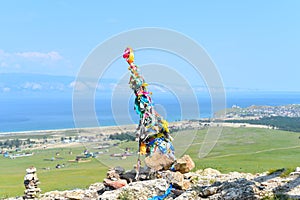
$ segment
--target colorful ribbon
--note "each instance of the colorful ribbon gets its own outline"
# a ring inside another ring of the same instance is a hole
[[[167,189],[163,195],[153,196],[155,197],[149,198],[147,199],[150,200],[164,200],[171,192],[172,188],[172,184],[171,183],[168,189]]]
[[[159,150],[162,154],[168,155],[171,159],[175,160],[174,152],[174,148],[171,142],[172,138],[169,133],[168,122],[161,116],[155,111],[153,103],[151,97],[152,93],[148,91],[147,87],[148,85],[140,74],[139,72],[139,68],[134,62],[134,54],[132,48],[127,47],[124,52],[123,57],[129,65],[128,69],[130,72],[129,86],[133,91],[135,95],[135,102],[134,108],[140,119],[138,128],[138,132],[137,136],[139,141],[139,154],[144,155],[151,156],[155,152]]]

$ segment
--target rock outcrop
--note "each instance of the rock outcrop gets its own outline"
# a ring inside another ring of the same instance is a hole
[[[87,190],[79,189],[67,191],[58,191],[48,192],[40,196],[40,199],[45,200],[74,200],[78,199],[87,200],[114,200],[118,199],[139,200],[146,200],[157,195],[163,195],[171,183],[173,184],[173,188],[170,194],[164,199],[169,200],[173,199],[178,200],[199,200],[203,199],[214,200],[244,200],[267,199],[300,199],[300,175],[290,175],[286,177],[280,177],[280,173],[270,174],[268,172],[254,175],[247,173],[232,172],[227,174],[223,174],[216,170],[208,168],[209,169],[200,170],[183,174],[178,172],[164,171],[160,172],[161,178],[157,179],[133,182],[126,184],[123,188],[113,189],[107,186],[103,183],[98,183],[91,185]]]
[[[180,171],[186,172],[188,167],[179,167],[177,171],[165,170],[154,172],[146,168],[141,168],[138,182],[136,179],[136,170],[125,171],[122,167],[116,167],[107,171],[107,179],[102,183],[97,183],[93,184],[87,189],[80,189],[65,191],[53,191],[40,195],[39,199],[44,200],[114,200],[118,199],[137,200],[147,200],[160,195],[166,195],[165,200],[169,200],[173,199],[180,200],[199,200],[203,199],[214,200],[244,200],[267,199],[300,199],[300,168],[296,168],[295,171],[289,174],[283,169],[272,172],[268,172],[257,174],[234,172],[224,174],[214,169],[209,168],[192,172],[183,173]],[[179,166],[193,166],[190,159],[182,159]],[[9,198],[11,200],[17,198]]]

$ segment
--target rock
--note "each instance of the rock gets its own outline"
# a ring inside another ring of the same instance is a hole
[[[106,187],[105,187],[104,183],[95,183],[89,186],[89,190],[95,192],[100,195],[104,193],[106,191]]]
[[[24,187],[25,187],[23,199],[27,200],[32,199],[37,199],[41,191],[41,189],[37,187],[40,183],[36,173],[36,169],[35,167],[31,167],[26,169],[26,174],[24,177]]]
[[[292,172],[291,171],[290,176],[299,176],[300,174],[300,172]]]
[[[184,156],[180,158],[177,160],[176,161],[174,166],[175,170],[180,172],[182,173],[186,173],[191,171],[195,166],[195,164],[189,155],[184,155]]]
[[[119,195],[119,193],[122,191],[120,190],[115,190],[111,191],[108,191],[104,192],[101,196],[100,194],[99,200],[114,200],[118,199]]]
[[[200,174],[204,176],[217,176],[222,175],[220,174],[222,173],[217,170],[211,168],[207,168],[203,170]]]
[[[202,192],[202,195],[200,196],[205,197],[211,196],[217,193],[218,187],[209,187],[205,188]]]
[[[176,197],[177,197],[184,193],[185,191],[174,188],[173,187],[172,192]]]
[[[129,170],[131,171],[127,171],[119,176],[121,177],[119,178],[127,180],[128,183],[130,183],[134,181],[135,181],[136,173],[137,173],[136,170]]]
[[[198,195],[196,191],[187,191],[183,193],[179,196],[174,199],[176,200],[199,200],[201,199]]]
[[[191,186],[191,182],[188,180],[183,180],[183,184],[181,188],[183,189],[181,190],[186,190],[190,188]]]
[[[214,183],[214,184],[204,189],[202,193],[204,197],[209,197],[209,199],[229,199],[227,200],[236,199],[258,199],[255,197],[256,193],[254,192],[260,190],[258,189],[257,189],[255,184],[253,182],[243,178],[241,178],[234,181],[227,181]]]
[[[127,186],[127,181],[123,179],[120,179],[113,181],[109,179],[104,179],[104,185],[105,185],[114,189],[117,189],[125,186],[126,184]]]
[[[146,167],[141,167],[139,171],[139,175],[138,179],[141,180],[148,180],[153,179],[153,177],[150,170],[151,170],[150,168],[145,166]],[[137,171],[135,170],[130,170],[125,172],[121,174],[120,173],[120,178],[127,180],[128,183],[130,183],[138,180],[136,180],[136,175]]]
[[[37,186],[39,182],[36,174],[36,170],[28,170],[24,178],[25,191],[25,195],[22,197],[9,198],[9,200],[34,199],[47,200],[101,200],[132,199],[147,200],[155,196],[164,194],[172,183],[173,188],[171,192],[164,200],[178,199],[176,200],[191,199],[203,199],[216,200],[220,199],[227,200],[235,200],[240,199],[244,200],[267,199],[283,198],[284,199],[300,199],[300,181],[298,169],[293,172],[294,176],[281,177],[282,169],[275,171],[275,173],[268,173],[268,172],[252,174],[248,173],[232,172],[226,174],[222,174],[217,170],[209,168],[195,172],[182,173],[178,171],[163,170],[155,172],[146,167],[140,169],[140,180],[138,181],[135,180],[136,171],[132,170],[124,172],[121,168],[112,168],[107,174],[108,178],[104,179],[104,183],[97,183],[93,184],[87,189],[81,189],[62,191],[54,191],[39,195],[40,190]],[[140,181],[141,179],[149,179],[151,176],[154,180],[148,180]],[[127,184],[127,179],[132,182]]]
[[[300,167],[296,167],[295,172],[300,172]]]
[[[94,195],[97,190],[99,195],[97,199],[104,200],[127,199],[133,199],[146,200],[155,196],[164,194],[171,182],[174,188],[165,200],[175,199],[180,200],[188,199],[192,200],[203,199],[216,200],[220,199],[229,200],[239,200],[271,199],[279,195],[284,195],[284,197],[294,199],[300,199],[300,178],[289,176],[284,178],[266,173],[257,174],[255,175],[247,173],[233,172],[226,174],[222,174],[218,171],[214,169],[209,168],[200,171],[187,173],[183,174],[178,171],[177,172],[169,171],[160,171],[156,173],[160,176],[160,179],[132,182],[118,189],[107,191],[104,185],[92,186],[86,191],[84,193],[83,199],[94,199],[93,193]],[[47,200],[53,199],[62,200],[67,200],[66,195],[68,193],[62,193],[54,198],[48,198]],[[123,173],[120,177],[121,177],[125,174],[135,176],[135,170],[131,170]],[[150,173],[148,168],[142,169],[141,167],[140,173],[145,174]],[[68,197],[76,198],[76,195],[71,197],[69,193]],[[100,189],[103,193],[99,193]],[[110,178],[109,181],[113,182]]]
[[[35,177],[34,176],[33,174],[29,174],[27,173],[24,178],[24,180],[31,180]]]
[[[88,189],[86,190],[80,189],[75,189],[77,190],[58,191],[52,191],[41,195],[40,200],[96,200],[100,197],[99,196],[97,193],[97,191],[93,191]]]
[[[185,190],[183,189],[187,189],[188,188],[183,188],[184,186],[183,187],[184,183],[183,185],[184,176],[179,172],[174,172],[168,171],[168,177],[167,177],[168,179],[167,180],[171,183],[172,183],[175,188],[181,189]]]
[[[124,173],[125,171],[125,169],[123,167],[119,166],[118,166],[114,168],[115,172],[119,174],[120,175]]]
[[[36,172],[36,168],[32,166],[32,167],[26,169],[26,173],[28,174],[32,174]]]
[[[113,169],[111,169],[107,171],[107,178],[110,179],[117,179],[115,180],[120,179],[120,175]]]
[[[191,184],[189,180],[184,180],[184,175],[179,172],[173,172],[168,170],[160,173],[161,177],[165,179],[170,183],[174,186],[172,187],[182,190],[188,190],[186,189],[190,188]]]
[[[80,200],[84,198],[84,196],[83,192],[79,191],[74,191],[66,193],[66,198],[74,200]]]
[[[146,166],[145,167],[141,167],[139,171],[140,174],[143,174],[149,176],[149,175],[151,172],[151,168],[150,168]]]
[[[169,169],[172,165],[174,162],[173,160],[166,155],[161,153],[158,151],[157,151],[151,156],[149,156],[145,158],[145,164],[150,168],[157,171],[164,169]]]
[[[100,200],[107,200],[126,199],[130,199],[135,200],[133,199],[146,200],[154,196],[161,195],[168,189],[169,185],[165,179],[155,179],[157,180],[152,180],[135,182],[131,183],[126,186],[113,191],[107,191],[105,192],[101,195],[99,197]]]

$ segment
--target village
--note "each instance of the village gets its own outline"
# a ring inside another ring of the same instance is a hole
[[[81,146],[86,147],[89,151],[85,149],[81,154],[74,158],[75,161],[81,161],[85,158],[93,157],[97,157],[104,153],[108,153],[110,148],[117,146],[124,140],[126,141],[135,140],[136,129],[136,125],[126,125],[124,126],[114,126],[104,127],[86,128],[74,129],[52,130],[41,131],[23,132],[0,134],[0,153],[6,158],[15,159],[21,157],[35,156],[32,150],[43,149],[76,147]],[[212,121],[209,119],[202,119],[198,120],[188,120],[173,122],[170,123],[169,128],[172,133],[183,130],[198,130],[210,127],[244,127],[269,128],[269,126],[241,123],[230,123],[219,121]],[[132,152],[129,148],[120,153],[111,153],[110,157],[118,157],[124,159],[129,156],[131,156],[136,152]],[[253,111],[258,112],[259,108],[253,109]],[[231,112],[226,115],[231,116],[233,112]],[[240,110],[245,110],[240,108],[234,108]]]
[[[34,156],[33,150],[39,150],[55,148],[63,148],[83,146],[87,148],[79,155],[74,155],[74,160],[70,160],[69,162],[85,162],[89,158],[94,158],[100,156],[101,154],[108,153],[110,148],[117,146],[124,140],[135,140],[136,125],[128,125],[126,126],[121,126],[89,128],[73,129],[40,131],[24,132],[0,134],[0,154],[2,154],[4,158],[15,159],[22,157]],[[188,121],[173,122],[169,125],[172,132],[189,129],[200,129],[209,126],[209,123],[202,123],[197,120],[186,120]],[[130,148],[126,148],[123,152],[119,153],[111,152],[110,157],[116,157],[121,159],[125,159],[129,156],[131,156],[135,153]],[[51,160],[55,160],[54,156]]]
[[[256,106],[254,105],[246,108],[242,108],[237,105],[233,105],[231,109],[227,109],[226,112],[226,118],[233,119],[259,119],[265,117],[278,117],[276,116],[285,117],[300,117],[300,105],[298,104],[289,104],[291,105],[275,106]]]

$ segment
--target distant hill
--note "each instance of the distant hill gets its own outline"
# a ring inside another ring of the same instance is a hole
[[[41,74],[19,73],[0,73],[0,94],[5,97],[11,97],[18,96],[22,95],[24,97],[34,95],[43,95],[50,96],[48,95],[66,96],[71,97],[73,91],[74,83],[75,79],[76,81],[76,76],[64,76]],[[102,83],[101,91],[106,92],[111,90],[110,83],[116,83],[116,80],[108,79],[101,79],[101,85]],[[100,87],[96,88],[100,90]]]

